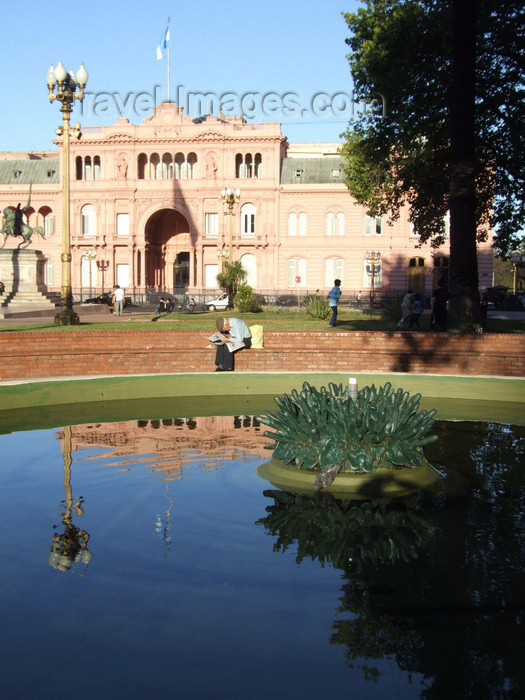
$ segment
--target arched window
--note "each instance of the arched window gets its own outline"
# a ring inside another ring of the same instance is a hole
[[[82,206],[81,215],[81,232],[83,236],[92,236],[96,235],[96,214],[94,206],[90,204]]]
[[[183,176],[185,159],[183,154],[179,152],[175,157],[175,179],[181,179]]]
[[[298,232],[300,236],[305,236],[307,233],[307,218],[306,213],[302,212],[301,212],[298,219],[299,227]]]
[[[326,235],[329,236],[333,236],[335,227],[334,214],[330,212],[326,215]]]
[[[170,153],[164,153],[162,157],[162,179],[173,179],[173,159]]]
[[[327,258],[325,265],[325,286],[331,288],[333,287],[334,281],[336,279],[340,279],[343,284],[344,282],[344,260],[340,258]]]
[[[138,179],[145,179],[146,168],[147,164],[147,157],[145,153],[140,153],[138,156],[137,163]]]
[[[91,157],[90,156],[86,156],[84,162],[84,172],[85,180],[90,180],[93,178]]]
[[[339,212],[337,215],[337,235],[340,236],[344,236],[345,230],[345,218],[343,213]]]
[[[241,171],[243,163],[243,158],[241,154],[236,154],[235,159],[235,177],[238,178],[243,177],[243,175],[241,175]]]
[[[255,160],[254,177],[258,178],[263,176],[262,175],[262,157],[260,153],[256,153],[255,156]]]
[[[101,177],[101,163],[99,155],[94,157],[93,166],[93,179],[98,181]]]
[[[296,283],[295,284],[296,272],[296,262],[295,258],[288,259],[288,287],[294,287]]]
[[[371,217],[366,215],[364,219],[364,235],[370,235],[374,234],[377,235],[382,235],[382,217]]]
[[[243,266],[247,273],[246,283],[254,289],[257,285],[257,263],[255,255],[249,253],[241,256],[241,262]]]
[[[297,234],[297,217],[296,213],[292,212],[291,212],[288,217],[288,235],[291,236],[296,236]]]
[[[255,237],[256,233],[256,207],[250,203],[246,203],[241,208],[241,236],[246,237]]]
[[[76,180],[82,180],[83,176],[83,160],[81,156],[77,156],[75,160],[75,174]]]
[[[187,177],[190,179],[194,179],[197,175],[197,156],[194,152],[188,153],[187,162]]]
[[[244,154],[237,153],[235,157],[235,178],[257,178],[262,176],[262,156],[259,152],[254,155],[250,153]]]
[[[50,212],[44,218],[44,233],[45,237],[49,237],[54,235],[55,229],[55,218],[54,214]]]
[[[245,177],[249,178],[253,177],[253,162],[252,155],[250,154],[246,154],[245,159]]]
[[[150,156],[150,179],[156,179],[154,180],[162,179],[162,167],[161,160],[159,154],[155,153]]]
[[[288,261],[288,287],[306,287],[306,259],[302,258],[290,258]]]

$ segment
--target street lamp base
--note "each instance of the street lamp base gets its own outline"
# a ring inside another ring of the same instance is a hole
[[[79,317],[77,313],[71,309],[67,308],[63,308],[55,315],[54,319],[55,325],[61,325],[65,326],[70,325],[79,325],[80,321]]]

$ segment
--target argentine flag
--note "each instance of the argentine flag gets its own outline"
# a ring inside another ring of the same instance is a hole
[[[161,60],[164,56],[164,52],[168,47],[168,43],[170,39],[170,34],[169,19],[168,24],[166,29],[157,47],[156,52],[156,56],[157,60]]]

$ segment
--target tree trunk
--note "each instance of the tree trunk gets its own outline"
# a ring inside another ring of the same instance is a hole
[[[480,307],[479,303],[476,228],[475,157],[475,92],[476,70],[476,0],[452,0],[453,21],[452,68],[450,113],[450,282],[451,302],[453,310],[461,312],[470,311],[475,320],[479,319]]]

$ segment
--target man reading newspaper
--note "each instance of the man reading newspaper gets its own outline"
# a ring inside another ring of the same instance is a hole
[[[234,371],[234,353],[243,348],[251,348],[251,333],[247,325],[243,320],[236,318],[222,318],[217,320],[216,324],[217,332],[208,339],[216,345],[216,354],[215,363],[217,367],[215,371]]]

